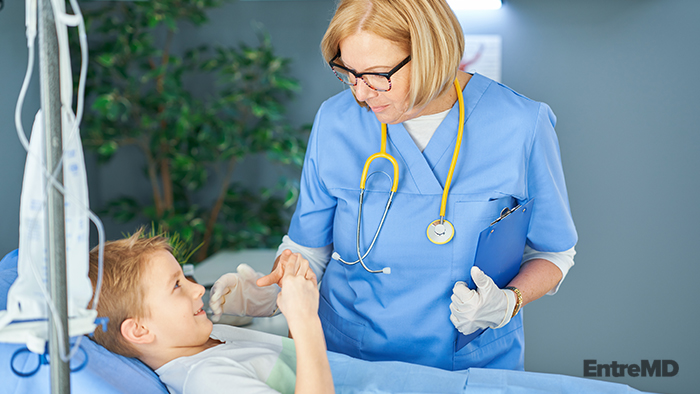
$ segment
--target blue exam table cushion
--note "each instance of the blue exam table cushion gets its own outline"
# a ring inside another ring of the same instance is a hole
[[[138,360],[121,356],[110,352],[87,337],[83,337],[80,346],[88,357],[88,361],[84,368],[71,374],[71,393],[75,394],[112,393],[168,393],[167,389],[160,381],[157,375],[147,366]],[[20,377],[13,372],[10,364],[13,354],[26,346],[16,344],[0,343],[0,382],[2,382],[2,392],[7,394],[34,393],[50,393],[49,365],[41,365],[37,373],[29,377]],[[6,255],[0,262],[0,311],[7,308],[7,294],[11,285],[17,277],[17,263],[18,251],[14,250]],[[31,371],[37,366],[39,355],[25,352],[15,360],[14,367],[22,371]],[[76,357],[82,360],[82,352],[77,352]]]

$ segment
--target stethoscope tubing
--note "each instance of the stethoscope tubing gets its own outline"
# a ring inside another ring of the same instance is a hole
[[[352,263],[345,263],[351,265],[355,264],[359,261],[368,272],[375,273],[385,272],[385,270],[370,270],[366,265],[363,260],[370,252],[374,245],[377,239],[383,225],[389,209],[391,205],[395,191],[392,190],[390,194],[377,230],[370,245],[364,255],[361,254],[360,247],[360,234],[362,211],[364,192],[363,188],[360,193],[360,199],[358,217],[358,224],[356,234],[356,248],[358,260]]]
[[[450,167],[443,190],[443,193],[439,215],[441,222],[443,224],[446,211],[447,200],[454,171],[459,154],[463,135],[463,128],[465,115],[464,106],[464,101],[460,83],[456,77],[454,82],[460,108],[459,115],[458,131]]]
[[[391,192],[384,210],[379,226],[371,243],[364,255],[361,255],[359,242],[362,212],[364,190],[361,190],[358,217],[358,225],[356,234],[357,238],[356,249],[358,256],[358,260],[350,262],[343,260],[336,252],[332,257],[347,265],[356,265],[359,261],[365,270],[371,273],[378,273],[387,272],[387,268],[380,270],[372,270],[368,268],[364,262],[364,258],[370,253],[378,237],[378,235],[383,225],[394,196],[394,192]]]

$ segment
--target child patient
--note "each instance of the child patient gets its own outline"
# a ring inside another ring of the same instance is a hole
[[[277,300],[278,307],[285,316],[294,340],[270,334],[224,325],[213,325],[203,309],[202,295],[205,291],[204,287],[186,279],[179,264],[173,256],[167,239],[162,237],[142,238],[142,230],[128,238],[105,243],[103,283],[97,306],[98,315],[110,318],[105,333],[99,327],[94,334],[95,341],[114,353],[129,357],[136,357],[154,370],[171,393],[216,393],[223,392],[258,393],[333,393],[334,389],[321,325],[318,315],[318,294],[316,280],[306,261],[299,255],[286,252],[280,258],[284,273],[280,283],[281,291]],[[95,288],[98,272],[97,249],[90,252],[90,278]]]

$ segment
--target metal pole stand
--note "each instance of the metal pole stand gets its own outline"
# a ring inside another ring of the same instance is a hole
[[[49,268],[48,276],[50,297],[56,308],[60,321],[55,320],[53,314],[49,312],[49,344],[51,389],[51,393],[70,394],[70,373],[69,364],[61,359],[59,343],[63,343],[66,351],[70,348],[68,325],[66,276],[64,197],[48,182],[47,188],[47,214],[48,218],[47,229],[47,249]],[[53,174],[62,156],[62,150],[59,57],[57,34],[53,11],[50,0],[39,0],[39,19],[38,28],[39,34],[41,105],[44,121],[45,143],[45,160],[48,173]],[[58,182],[62,183],[63,177],[61,169],[55,173]],[[56,325],[62,326],[62,335],[59,335]]]

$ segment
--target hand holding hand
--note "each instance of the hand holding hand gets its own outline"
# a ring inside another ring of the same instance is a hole
[[[303,267],[305,279],[311,279],[312,275],[315,281],[316,279],[314,272],[310,269],[308,261],[302,257],[299,253],[292,253],[288,248],[282,252],[278,258],[276,265],[271,273],[257,280],[257,285],[261,287],[268,286],[274,284],[281,285],[280,283],[284,275],[285,264],[291,259],[295,261],[300,258],[304,261],[300,263],[299,270]],[[293,263],[290,267],[294,265]]]
[[[476,290],[469,289],[464,282],[457,282],[454,287],[450,306],[451,314],[450,319],[460,332],[467,335],[484,328],[500,328],[509,322],[516,304],[515,294],[510,290],[499,289],[490,277],[485,274],[477,267],[472,267],[471,272],[472,278],[477,288]]]
[[[296,332],[298,324],[304,324],[318,318],[319,295],[316,277],[309,267],[308,261],[299,254],[291,254],[280,264],[283,274],[280,283],[281,291],[277,298],[277,305],[286,318],[291,332]]]
[[[223,313],[239,316],[269,316],[273,314],[276,308],[276,301],[279,290],[278,286],[260,287],[255,282],[264,275],[255,271],[246,264],[240,264],[237,268],[237,273],[224,274],[216,281],[211,290],[210,295],[209,305],[213,312],[212,321],[217,322]]]

